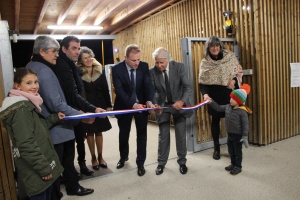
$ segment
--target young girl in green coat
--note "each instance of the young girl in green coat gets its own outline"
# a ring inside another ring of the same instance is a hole
[[[32,199],[37,199],[46,200],[50,199],[52,186],[53,182],[59,177],[63,170],[53,146],[49,132],[49,129],[54,125],[60,122],[64,117],[63,113],[52,114],[46,119],[41,113],[41,106],[43,101],[38,93],[39,85],[37,75],[29,69],[23,68],[18,68],[15,74],[14,81],[14,87],[10,91],[8,95],[4,100],[0,109],[0,118],[5,126],[12,142],[13,155],[15,166],[18,176],[24,183],[27,195]]]

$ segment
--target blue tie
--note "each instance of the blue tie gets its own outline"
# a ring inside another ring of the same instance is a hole
[[[133,74],[134,70],[135,69],[130,69],[131,73],[131,85],[132,93],[131,98],[135,100],[133,101],[136,101],[136,89],[134,77],[134,72]]]

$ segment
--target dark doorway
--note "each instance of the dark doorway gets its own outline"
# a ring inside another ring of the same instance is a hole
[[[20,40],[16,43],[11,43],[12,53],[13,64],[14,68],[25,67],[30,60],[31,59],[34,42],[33,40]],[[86,46],[93,50],[96,59],[102,64],[102,40],[81,40],[81,46]],[[104,65],[109,64],[113,64],[113,51],[112,40],[103,40],[104,50]],[[57,41],[60,42],[60,40]]]

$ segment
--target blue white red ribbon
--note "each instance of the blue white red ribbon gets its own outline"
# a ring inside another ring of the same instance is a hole
[[[76,115],[71,116],[67,116],[63,119],[66,120],[75,120],[89,118],[101,117],[117,115],[125,114],[129,114],[133,113],[149,111],[153,110],[157,110],[159,108],[145,108],[141,109],[130,109],[120,110],[108,111],[100,113],[87,113]],[[208,103],[208,101],[203,101],[193,106],[187,106],[181,108],[184,110],[191,110],[196,109]],[[169,108],[167,107],[161,107],[160,109]]]

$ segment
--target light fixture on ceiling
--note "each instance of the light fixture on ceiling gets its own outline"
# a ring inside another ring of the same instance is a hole
[[[48,29],[63,30],[101,30],[104,28],[101,26],[71,26],[55,25],[48,25],[47,27]]]

